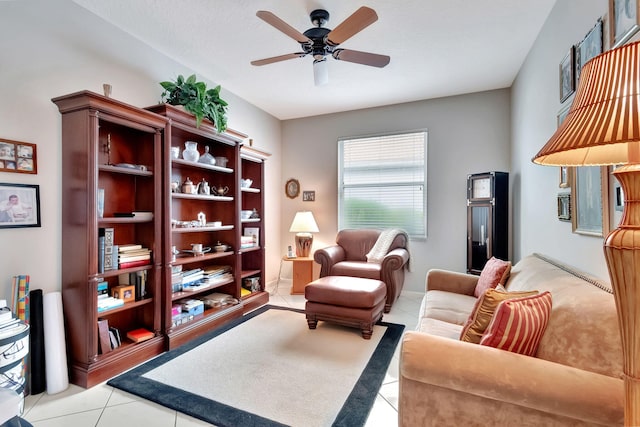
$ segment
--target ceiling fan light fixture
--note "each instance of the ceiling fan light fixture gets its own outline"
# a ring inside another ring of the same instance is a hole
[[[315,86],[322,86],[328,84],[328,65],[325,57],[324,59],[318,60],[314,60],[313,65],[314,76],[314,80]]]

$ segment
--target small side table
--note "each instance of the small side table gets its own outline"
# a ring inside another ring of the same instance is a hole
[[[304,289],[307,284],[313,281],[313,258],[303,257],[290,258],[285,256],[282,260],[287,261],[291,261],[293,264],[293,280],[291,292],[292,295],[297,294],[304,294]]]

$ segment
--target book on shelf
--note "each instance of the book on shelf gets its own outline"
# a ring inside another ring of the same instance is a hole
[[[107,295],[102,295],[98,297],[97,308],[97,312],[102,312],[111,309],[124,305],[124,300],[119,298],[112,297]]]
[[[146,260],[133,261],[129,262],[121,262],[119,265],[119,269],[124,269],[137,267],[141,266],[148,265],[151,263],[150,259],[146,259]]]
[[[107,228],[104,228],[104,258],[103,263],[105,271],[113,270],[117,269],[117,265],[113,263],[114,245],[114,229],[111,227]]]
[[[127,332],[127,338],[134,342],[139,343],[137,342],[142,342],[154,337],[154,333],[144,328],[137,328],[139,329],[132,330]]]
[[[124,263],[137,261],[144,260],[150,260],[151,258],[150,252],[145,254],[135,255],[119,255],[118,258],[118,262],[120,263]]]
[[[140,244],[127,244],[123,245],[120,245],[119,248],[119,252],[128,252],[142,249],[142,245]]]
[[[114,327],[109,327],[109,335],[112,349],[118,348],[121,344],[121,338],[120,333],[118,329]]]
[[[111,338],[109,332],[109,327],[107,319],[98,319],[97,326],[98,326],[99,346],[99,354],[105,354],[112,351]]]

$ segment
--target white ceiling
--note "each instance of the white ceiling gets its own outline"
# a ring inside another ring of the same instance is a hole
[[[73,0],[78,4],[175,60],[196,71],[199,79],[208,79],[282,120],[494,89],[510,86],[556,0],[370,0],[365,3],[341,0],[108,0]],[[259,67],[249,65],[252,60],[300,51],[300,45],[254,15],[259,10],[269,10],[302,33],[311,26],[309,11],[320,8],[328,10],[331,16],[326,28],[334,28],[362,5],[373,8],[378,13],[379,20],[344,43],[339,47],[388,55],[392,61],[383,69],[329,59],[329,84],[321,87],[314,87],[312,65],[313,59],[309,56]]]

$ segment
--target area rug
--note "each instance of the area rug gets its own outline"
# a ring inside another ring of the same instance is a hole
[[[316,330],[309,330],[303,311],[273,306],[265,306],[191,342],[168,352],[109,381],[109,385],[218,426],[361,426],[365,424],[403,331],[404,325],[382,322],[375,325],[371,340],[364,340],[357,329],[319,322]]]

